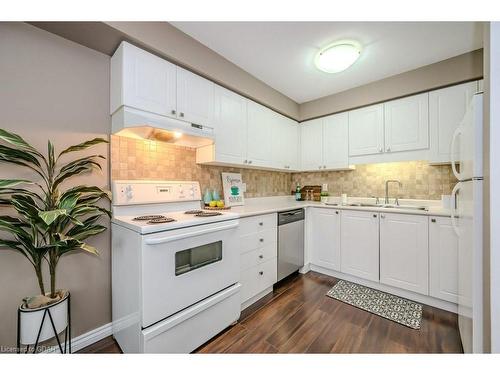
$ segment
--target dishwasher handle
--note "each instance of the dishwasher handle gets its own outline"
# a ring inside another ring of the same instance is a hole
[[[278,215],[278,225],[282,225],[302,220],[304,220],[304,210],[302,209],[297,209],[299,210],[294,210],[282,212],[281,211]]]

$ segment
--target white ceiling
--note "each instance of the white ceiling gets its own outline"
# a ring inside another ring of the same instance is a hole
[[[480,23],[467,22],[216,22],[171,22],[176,27],[226,58],[246,71],[297,102],[301,103],[346,90],[474,50],[482,48],[482,29]],[[333,41],[353,38],[364,46],[359,60],[346,71],[335,74],[324,73],[316,69],[313,63],[314,57],[318,50]]]

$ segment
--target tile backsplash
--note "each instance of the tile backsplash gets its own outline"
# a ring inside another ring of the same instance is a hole
[[[112,179],[139,179],[192,180],[199,181],[203,192],[208,186],[222,192],[221,172],[241,172],[243,181],[247,184],[246,197],[276,196],[289,194],[297,182],[303,185],[320,185],[327,182],[331,196],[346,193],[350,196],[384,196],[384,182],[388,179],[398,179],[404,184],[398,195],[403,198],[428,199],[440,199],[441,194],[449,194],[456,181],[449,166],[432,166],[422,161],[358,165],[355,170],[349,171],[288,173],[229,167],[199,165],[195,163],[196,151],[190,148],[159,142],[131,139],[114,135],[111,138],[111,163]],[[395,183],[390,189],[391,196],[398,192]]]

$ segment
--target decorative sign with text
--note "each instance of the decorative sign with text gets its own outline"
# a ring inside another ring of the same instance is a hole
[[[222,180],[225,205],[229,207],[234,206],[239,206],[244,205],[243,188],[243,184],[242,179],[240,173],[226,173],[222,172]]]

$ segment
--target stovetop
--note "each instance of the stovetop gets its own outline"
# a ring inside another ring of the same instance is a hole
[[[128,215],[114,216],[111,222],[124,226],[141,234],[153,233],[170,230],[184,228],[228,220],[236,219],[240,216],[238,214],[226,211],[222,212],[218,211],[198,210],[190,210],[188,211],[181,211],[150,214],[146,212],[136,215]]]

